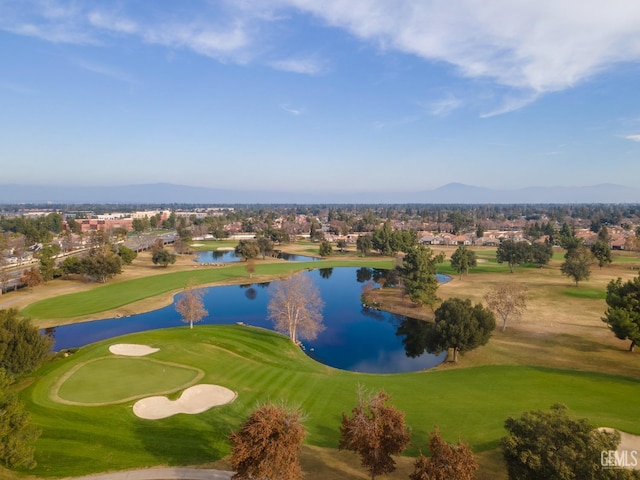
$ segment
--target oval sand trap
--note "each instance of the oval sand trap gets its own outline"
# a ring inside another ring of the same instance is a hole
[[[232,402],[236,397],[236,393],[222,386],[206,384],[200,384],[186,389],[182,394],[180,398],[174,401],[170,400],[164,396],[156,396],[150,397],[140,400],[134,404],[133,409],[134,414],[141,418],[152,420],[166,418],[179,413],[194,414],[201,413],[213,407],[223,405]]]
[[[145,345],[135,344],[114,344],[109,347],[109,350],[112,354],[126,356],[143,356],[151,354],[159,351],[159,349],[150,347]]]

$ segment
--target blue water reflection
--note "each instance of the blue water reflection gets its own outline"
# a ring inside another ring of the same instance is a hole
[[[396,333],[404,331],[400,328],[406,318],[361,306],[360,295],[364,284],[368,279],[378,277],[380,273],[373,270],[341,267],[315,270],[302,273],[310,276],[319,288],[325,304],[323,313],[326,329],[313,341],[305,342],[304,348],[307,354],[326,365],[346,370],[373,373],[391,373],[415,371],[432,367],[444,360],[444,355],[436,356],[424,353],[414,358],[407,357],[403,343],[405,336]],[[240,323],[267,328],[273,326],[267,319],[267,306],[269,299],[269,283],[248,285],[212,287],[205,289],[204,301],[209,314],[200,324],[231,324]],[[172,305],[155,311],[124,318],[89,322],[58,327],[54,328],[55,350],[82,346],[100,340],[135,332],[183,325],[179,315]]]

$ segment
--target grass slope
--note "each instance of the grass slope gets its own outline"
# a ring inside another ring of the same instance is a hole
[[[116,405],[85,407],[56,403],[50,395],[59,378],[76,366],[108,355],[108,347],[114,339],[82,348],[77,354],[44,366],[38,372],[38,379],[20,394],[34,420],[44,431],[36,446],[38,466],[32,473],[41,476],[69,476],[162,464],[177,465],[200,464],[217,460],[230,453],[226,436],[244,420],[257,403],[269,400],[284,401],[301,406],[308,414],[308,444],[336,448],[338,441],[341,413],[350,411],[355,404],[357,384],[371,390],[384,389],[392,395],[392,403],[405,412],[408,425],[412,426],[414,447],[409,453],[416,453],[416,448],[423,448],[434,425],[439,425],[444,437],[451,442],[463,437],[477,453],[493,449],[504,434],[503,423],[507,417],[532,409],[546,409],[555,402],[565,403],[573,415],[590,418],[593,423],[640,434],[640,404],[628,400],[640,397],[640,381],[624,377],[535,367],[503,365],[391,375],[370,375],[335,370],[313,361],[283,337],[270,331],[238,326],[199,326],[192,330],[186,328],[166,329],[129,335],[116,342],[141,343],[160,348],[151,358],[201,369],[205,374],[200,382],[220,384],[239,393],[236,402],[198,415],[180,415],[157,421],[140,420],[132,412],[132,401]],[[104,373],[104,382],[115,385],[121,380],[116,368]]]

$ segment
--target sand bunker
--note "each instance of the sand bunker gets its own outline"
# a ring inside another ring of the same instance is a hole
[[[152,420],[165,418],[179,413],[192,414],[197,414],[208,410],[213,407],[223,405],[232,402],[236,397],[236,393],[222,386],[206,384],[201,384],[189,388],[184,391],[179,399],[174,401],[170,400],[164,396],[158,396],[150,397],[140,400],[134,404],[133,409],[134,414],[141,418]]]
[[[150,347],[145,345],[133,344],[114,344],[109,347],[109,351],[115,355],[130,356],[143,356],[151,354],[159,351],[159,349]]]

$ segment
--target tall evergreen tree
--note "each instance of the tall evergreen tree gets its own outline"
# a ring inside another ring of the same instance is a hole
[[[639,276],[623,283],[621,278],[610,282],[607,287],[606,302],[608,307],[602,320],[607,323],[618,339],[631,341],[629,351],[632,352],[636,345],[640,344],[640,273]]]
[[[412,247],[405,255],[401,266],[397,268],[404,282],[404,290],[414,304],[423,306],[427,305],[433,308],[439,300],[436,294],[439,283],[435,276],[437,265],[445,259],[442,253],[435,255],[431,249],[423,245]]]
[[[10,468],[22,467],[31,468],[35,467],[36,463],[34,459],[34,443],[41,433],[40,429],[32,425],[30,414],[24,411],[24,407],[15,394],[8,390],[13,380],[4,370],[0,368],[0,464]]]

